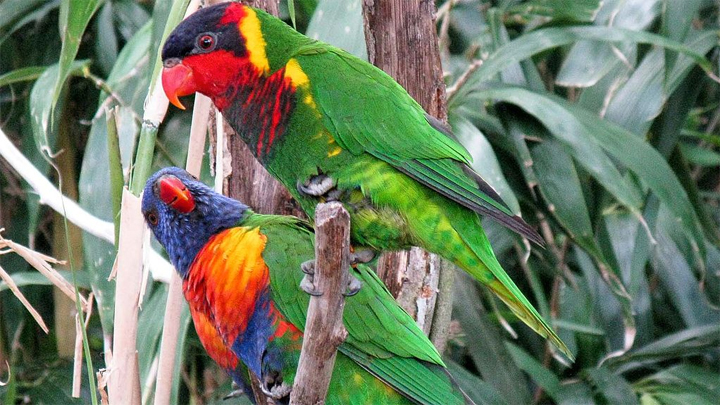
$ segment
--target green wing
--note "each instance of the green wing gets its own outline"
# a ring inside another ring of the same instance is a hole
[[[396,304],[392,296],[372,270],[362,264],[352,272],[363,284],[362,289],[354,296],[347,298],[343,318],[348,334],[346,341],[338,349],[364,368],[414,401],[425,404],[438,403],[464,403],[464,398],[444,369],[444,364],[438,352],[409,315]],[[278,220],[271,216],[266,216],[273,222],[262,224],[257,219],[253,225],[259,226],[268,240],[263,257],[270,270],[271,292],[274,303],[284,316],[299,329],[304,330],[309,296],[298,287],[304,274],[300,269],[301,263],[314,258],[314,236],[305,223],[299,220]]]
[[[340,146],[355,155],[367,153],[387,162],[421,183],[452,200],[481,214],[491,216],[504,225],[541,245],[541,237],[519,217],[513,214],[494,190],[468,166],[472,158],[462,146],[444,133],[445,129],[439,126],[437,120],[428,116],[417,102],[411,98],[403,88],[381,70],[341,50],[328,46],[321,52],[316,45],[298,51],[296,58],[310,79],[311,87],[325,126],[333,135]],[[362,98],[358,97],[358,92],[362,92]]]

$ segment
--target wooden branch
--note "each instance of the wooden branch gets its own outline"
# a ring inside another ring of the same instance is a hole
[[[428,113],[442,121],[447,121],[445,90],[434,18],[435,12],[434,0],[409,1],[405,0],[363,0],[363,12],[365,33],[369,60],[394,78],[414,97]],[[378,273],[394,295],[398,298],[398,303],[416,319],[425,332],[433,336],[433,342],[441,353],[444,349],[446,335],[432,330],[445,331],[450,322],[451,294],[437,295],[440,279],[445,281],[444,290],[449,291],[453,279],[441,276],[443,266],[435,255],[414,248],[407,252],[396,252],[383,255],[378,262]],[[436,315],[436,308],[440,308]]]
[[[340,202],[318,204],[315,221],[316,235],[314,284],[323,295],[311,297],[309,305],[302,350],[291,396],[290,404],[299,405],[307,405],[324,404],[334,365],[337,348],[348,337],[342,321],[345,300],[343,295],[348,285],[350,219],[348,213]]]

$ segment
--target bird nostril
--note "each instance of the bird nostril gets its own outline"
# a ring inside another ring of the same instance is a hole
[[[181,60],[178,58],[168,58],[170,59],[163,60],[163,66],[166,68],[171,68],[181,63]]]

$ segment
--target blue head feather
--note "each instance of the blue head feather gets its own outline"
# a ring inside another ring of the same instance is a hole
[[[147,181],[144,191],[142,203],[142,212],[148,225],[157,239],[165,248],[172,263],[181,276],[185,277],[191,264],[200,250],[214,234],[240,224],[243,219],[249,211],[247,206],[238,201],[219,194],[184,170],[176,167],[168,167],[157,172]],[[195,206],[193,210],[187,213],[180,212],[169,206],[159,197],[159,180],[173,175],[184,184],[193,196]],[[154,225],[149,219],[154,215],[157,220]]]

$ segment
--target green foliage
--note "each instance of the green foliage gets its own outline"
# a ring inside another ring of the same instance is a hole
[[[457,323],[447,354],[449,366],[461,387],[478,403],[720,403],[720,272],[720,109],[717,71],[718,2],[699,1],[623,0],[478,0],[438,4],[443,63],[447,74],[450,125],[474,158],[474,166],[517,213],[544,232],[549,246],[528,252],[519,239],[491,221],[484,223],[500,261],[577,356],[574,365],[555,360],[550,349],[483,290],[468,282],[457,281],[453,315]],[[152,130],[143,124],[143,104],[158,67],[158,50],[164,37],[181,16],[187,1],[140,2],[133,0],[7,0],[0,3],[0,124],[37,168],[52,177],[40,147],[55,153],[59,131],[69,131],[76,154],[77,181],[80,205],[103,220],[114,222],[121,176],[126,185],[137,149],[142,162],[136,183],[142,184],[147,171],[184,162],[190,115],[171,109],[159,131],[139,145],[140,133]],[[51,336],[40,335],[29,315],[0,283],[0,359],[8,359],[13,372],[9,385],[0,388],[7,404],[25,396],[39,403],[69,403],[69,362],[58,359],[55,320],[49,284],[15,256],[2,255],[0,261],[50,325]],[[366,57],[360,1],[298,0],[281,4],[286,21],[293,17],[299,30]],[[8,167],[0,165],[0,213],[6,237],[50,254],[54,242],[49,212]],[[99,306],[88,332],[95,368],[101,367],[104,345],[112,334],[114,283],[107,281],[116,247],[87,233],[83,235],[83,268],[76,274],[80,288],[94,291]],[[231,389],[228,380],[202,352],[185,310],[173,390],[174,402],[217,403]],[[154,282],[148,289],[140,319],[138,339],[141,378],[146,381],[158,354],[166,286]],[[108,133],[106,109],[117,106],[118,133]],[[153,387],[143,385],[143,399],[152,399]],[[80,403],[91,399],[85,382]]]

